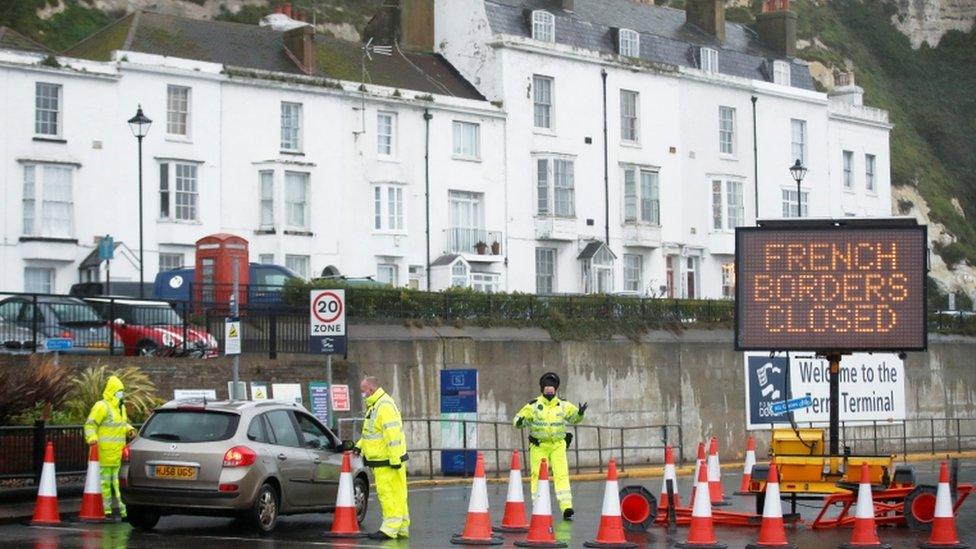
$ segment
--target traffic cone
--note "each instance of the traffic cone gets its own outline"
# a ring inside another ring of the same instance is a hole
[[[707,460],[707,476],[710,499],[713,506],[721,506],[730,504],[725,500],[724,491],[721,482],[721,472],[719,459],[717,438],[713,436],[710,440],[709,453]]]
[[[351,461],[351,451],[345,451],[343,455],[336,502],[331,530],[323,535],[328,538],[357,538],[366,537],[368,533],[360,532],[354,500]]]
[[[756,463],[755,450],[755,441],[753,437],[749,435],[748,439],[742,478],[740,484],[740,489],[734,494],[741,495],[749,494],[749,487],[751,480],[751,473],[753,468]]]
[[[475,473],[473,481],[465,527],[463,533],[454,535],[451,539],[451,544],[470,545],[497,545],[503,542],[502,537],[492,535],[491,521],[490,517],[483,454],[477,453]]]
[[[55,464],[54,459],[54,447],[52,442],[47,442],[37,498],[31,525],[55,525],[61,523],[58,506]]]
[[[940,477],[937,492],[935,510],[932,525],[931,534],[928,541],[918,544],[921,549],[967,549],[968,546],[960,543],[957,533],[949,483],[949,472],[947,464],[943,461],[940,466]]]
[[[631,548],[636,547],[635,543],[628,542],[625,537],[621,512],[619,491],[615,458],[610,458],[600,522],[596,539],[592,541],[587,541],[582,545],[586,547],[599,548]]]
[[[697,481],[699,473],[705,462],[705,449],[704,442],[699,442],[697,450],[695,467],[692,480],[691,505],[693,506],[697,489]]]
[[[550,495],[548,465],[544,458],[540,465],[537,488],[533,496],[532,513],[529,532],[525,540],[515,541],[515,546],[528,547],[564,548],[568,545],[558,541],[554,537]]]
[[[530,529],[527,520],[524,499],[524,491],[522,481],[519,450],[514,450],[511,457],[510,474],[504,514],[501,524],[495,527],[494,531],[505,532],[526,532]]]
[[[765,499],[758,541],[747,545],[746,549],[758,549],[779,548],[796,549],[796,546],[787,541],[783,519],[777,468],[775,463],[770,463],[765,490]]]
[[[665,460],[664,473],[662,478],[661,493],[658,506],[658,510],[666,510],[669,506],[667,494],[667,481],[671,479],[672,483],[675,507],[680,507],[680,495],[678,486],[674,461],[673,451],[670,445],[665,445]]]
[[[727,545],[718,543],[714,532],[710,500],[706,497],[696,497],[694,503],[691,518],[689,536],[685,542],[676,544],[680,549],[725,549]],[[697,481],[697,493],[703,496],[709,493],[707,467],[701,467]]]
[[[100,485],[100,465],[97,444],[91,444],[83,496],[81,504],[81,508],[78,515],[78,519],[85,522],[102,522],[106,520],[103,498]]]
[[[861,477],[855,511],[854,526],[851,541],[840,545],[839,549],[855,549],[866,547],[890,549],[891,545],[881,543],[877,533],[871,484],[868,464],[864,461],[861,468]]]

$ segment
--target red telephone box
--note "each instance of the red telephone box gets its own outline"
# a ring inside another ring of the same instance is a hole
[[[238,275],[238,281],[240,288],[238,294],[238,303],[242,305],[247,303],[247,287],[249,283],[249,260],[248,241],[242,237],[225,233],[218,233],[201,238],[196,243],[195,290],[195,302],[205,304],[228,305],[232,293],[235,262]]]

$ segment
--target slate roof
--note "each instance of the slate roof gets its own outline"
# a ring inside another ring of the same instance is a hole
[[[286,52],[281,32],[266,27],[220,21],[192,19],[146,11],[137,11],[127,15],[67,50],[65,55],[98,60],[110,60],[112,50],[123,50],[217,63],[233,67],[299,75],[304,74]],[[391,56],[374,55],[366,64],[368,83],[433,94],[448,95],[483,101],[484,97],[438,54],[395,51]],[[316,76],[352,81],[361,80],[361,44],[319,35],[315,37]]]
[[[461,256],[457,254],[446,254],[441,256],[436,259],[431,263],[431,267],[436,267],[449,265]]]
[[[587,244],[579,254],[577,259],[581,260],[592,259],[601,249],[605,249],[612,257],[616,258],[616,255],[605,245],[603,241],[594,240],[587,243]]]
[[[26,51],[45,53],[54,53],[50,49],[19,33],[5,26],[0,26],[0,48],[16,49]]]
[[[694,50],[701,45],[719,50],[719,73],[752,79],[771,81],[771,71],[764,66],[773,59],[782,59],[791,62],[791,83],[794,87],[815,90],[807,65],[800,60],[783,58],[762,43],[754,31],[738,23],[726,22],[726,40],[722,43],[705,31],[691,24],[686,24],[684,10],[638,3],[632,0],[576,0],[574,12],[568,12],[559,7],[559,0],[484,0],[490,27],[496,33],[530,38],[530,11],[538,9],[547,10],[555,16],[555,43],[608,54],[617,54],[616,30],[624,27],[640,32],[640,56],[642,60],[688,67],[697,67]]]

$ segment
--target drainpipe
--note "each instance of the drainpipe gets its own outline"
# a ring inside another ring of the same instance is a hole
[[[758,173],[758,154],[757,131],[757,96],[751,96],[752,108],[753,141],[754,157],[754,182],[755,220],[758,225],[759,213],[759,196]]]
[[[424,160],[425,166],[425,214],[426,236],[426,287],[427,291],[431,291],[431,258],[430,254],[431,244],[430,221],[430,121],[433,117],[428,108],[425,108],[423,116],[425,123],[425,156]]]
[[[604,170],[605,214],[605,232],[606,244],[609,249],[610,246],[610,231],[609,208],[609,177],[608,154],[608,131],[607,108],[607,73],[606,69],[601,69],[603,98],[603,126],[604,148]]]

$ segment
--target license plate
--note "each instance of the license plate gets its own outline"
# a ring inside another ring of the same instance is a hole
[[[154,478],[160,478],[186,480],[194,480],[197,475],[197,467],[188,466],[156,465],[154,469]]]

